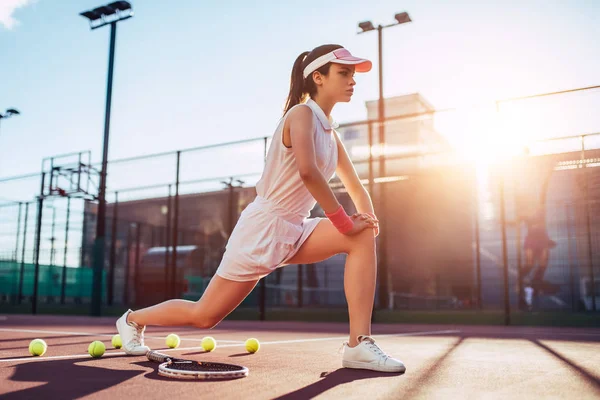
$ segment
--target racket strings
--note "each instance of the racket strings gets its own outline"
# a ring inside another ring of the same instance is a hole
[[[228,364],[205,362],[198,362],[200,363],[185,361],[180,362],[172,362],[167,365],[168,369],[183,371],[194,371],[217,372],[222,372],[239,371],[244,368],[236,365]]]

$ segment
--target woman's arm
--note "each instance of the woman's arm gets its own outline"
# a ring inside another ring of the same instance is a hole
[[[335,139],[337,143],[338,153],[338,160],[336,170],[336,174],[340,179],[346,189],[356,208],[359,213],[374,213],[373,205],[369,194],[362,184],[346,150],[336,131],[334,130]]]
[[[326,213],[334,213],[340,206],[339,202],[330,187],[327,181],[317,166],[314,138],[313,125],[313,111],[307,106],[305,107],[298,107],[292,111],[288,117],[290,124],[290,137],[292,145],[292,150],[295,157],[295,161],[301,178],[308,190]]]

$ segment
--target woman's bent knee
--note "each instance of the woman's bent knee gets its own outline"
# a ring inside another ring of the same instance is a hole
[[[372,247],[375,248],[375,234],[373,229],[368,228],[355,235],[351,236],[351,240],[353,243],[353,247],[357,246],[356,245]]]
[[[192,325],[200,329],[211,329],[215,327],[222,319],[214,316],[207,315],[198,305],[200,303],[196,303],[196,308],[193,313],[192,318]]]
[[[221,321],[216,319],[208,317],[199,316],[199,317],[194,319],[193,324],[196,328],[203,329],[211,329],[215,327]]]

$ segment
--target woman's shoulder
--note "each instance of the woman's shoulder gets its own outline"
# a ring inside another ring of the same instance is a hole
[[[294,106],[285,114],[283,118],[286,122],[288,124],[293,121],[294,122],[314,123],[314,113],[312,109],[306,103],[302,103]]]
[[[292,117],[293,118],[305,118],[312,117],[313,113],[313,112],[310,106],[305,103],[300,103],[290,108],[286,114],[288,118]]]

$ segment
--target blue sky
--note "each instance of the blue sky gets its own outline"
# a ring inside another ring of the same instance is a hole
[[[600,34],[600,2],[596,1],[401,1],[366,0],[326,1],[313,3],[274,1],[171,1],[132,1],[136,16],[118,25],[109,159],[271,135],[280,115],[287,94],[291,67],[298,54],[324,43],[341,43],[356,55],[371,58],[375,64],[372,73],[357,76],[357,87],[352,103],[337,105],[333,114],[340,123],[366,118],[365,101],[377,99],[377,34],[356,35],[357,23],[364,20],[388,24],[396,12],[407,11],[415,22],[384,31],[385,96],[421,92],[437,109],[496,99],[600,84],[600,52],[596,41]],[[38,0],[15,9],[10,6],[26,0],[0,0],[0,112],[15,106],[23,115],[2,121],[0,129],[0,178],[39,171],[43,157],[89,149],[97,162],[101,157],[108,56],[109,27],[91,31],[79,12],[105,4],[96,0]]]

